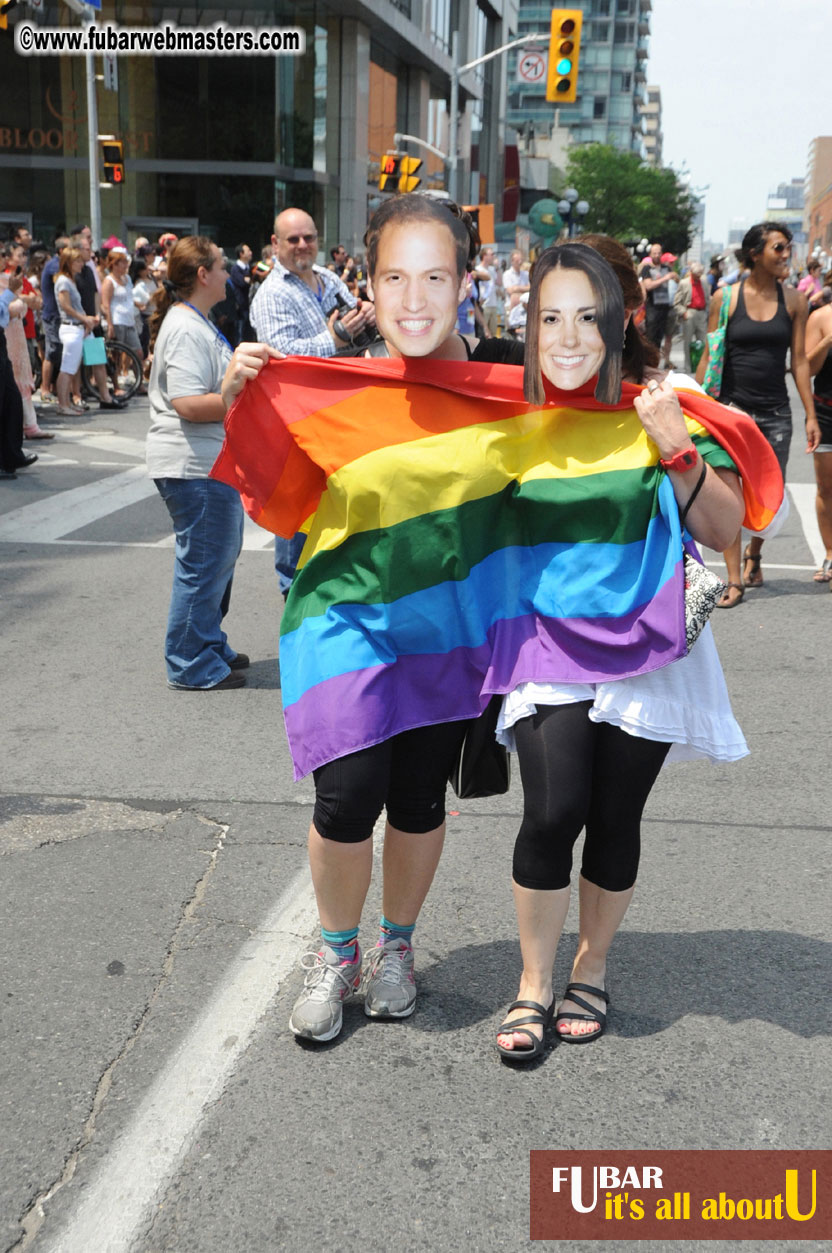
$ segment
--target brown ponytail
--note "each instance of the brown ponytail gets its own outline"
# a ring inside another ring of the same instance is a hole
[[[202,236],[185,236],[174,244],[166,256],[167,276],[162,282],[163,291],[157,294],[154,301],[155,311],[150,319],[150,349],[154,346],[165,317],[174,303],[191,295],[196,287],[199,267],[210,269],[214,259],[211,240]]]

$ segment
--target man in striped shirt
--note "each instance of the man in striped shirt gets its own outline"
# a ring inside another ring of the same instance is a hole
[[[359,303],[335,273],[317,264],[318,234],[315,223],[309,214],[299,208],[288,208],[276,216],[272,238],[275,259],[273,267],[252,298],[249,318],[259,341],[270,345],[287,355],[330,357],[340,348],[346,348],[363,329],[374,324],[373,305]],[[305,537],[301,532],[289,540],[275,536],[275,566],[284,599],[288,594]]]

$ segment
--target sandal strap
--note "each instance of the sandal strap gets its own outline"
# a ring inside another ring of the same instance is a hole
[[[534,1025],[540,1027],[544,1027],[548,1024],[535,1017],[527,1017],[518,1019],[504,1021],[498,1030],[497,1034],[509,1034],[519,1027]],[[531,1036],[533,1033],[526,1031],[525,1034]]]
[[[532,1010],[548,1021],[551,1016],[554,1000],[548,1008],[536,1002],[529,1000],[517,1000],[510,1004],[506,1012],[509,1013],[516,1009],[522,1008]]]
[[[605,1026],[607,1014],[604,1011],[597,1009],[579,995],[573,994],[569,994],[568,998],[585,1010],[589,1013],[586,1015],[570,1014],[568,1010],[564,1015],[558,1015],[558,1017],[573,1018],[579,1018],[583,1019],[588,1017],[592,1020],[598,1022],[601,1026]]]
[[[601,998],[608,1004],[610,999],[608,993],[603,989],[582,983],[576,982],[567,984],[566,994],[573,990],[583,991]]]
[[[604,1026],[606,1019],[605,1014],[598,1017],[594,1014],[583,1014],[566,1011],[557,1015],[555,1019],[555,1025],[562,1021],[570,1022],[573,1021],[582,1021],[593,1022],[600,1026]]]

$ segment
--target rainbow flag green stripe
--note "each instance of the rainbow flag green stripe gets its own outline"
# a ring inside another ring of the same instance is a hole
[[[328,613],[304,617],[297,629],[280,637],[283,708],[288,720],[292,705],[318,683],[407,655],[441,655],[479,647],[490,634],[497,638],[503,622],[532,614],[551,622],[584,618],[600,625],[605,620],[612,634],[618,620],[639,609],[649,617],[649,606],[666,583],[682,584],[681,536],[677,525],[677,544],[669,543],[671,529],[659,511],[647,527],[645,536],[627,544],[579,544],[555,542],[498,546],[461,579],[444,578],[394,599],[371,602],[350,599],[348,582],[343,597]],[[575,658],[577,682],[615,676],[619,667],[632,664],[625,654],[605,660],[603,677],[593,666],[582,664],[579,651]]]
[[[457,507],[422,514],[391,527],[353,533],[335,549],[320,548],[298,571],[294,593],[284,611],[280,633],[284,639],[305,620],[320,614],[343,602],[373,605],[397,600],[433,586],[438,580],[460,582],[469,576],[472,568],[500,549],[556,542],[563,544],[594,544],[602,540],[615,546],[642,542],[648,525],[659,509],[657,494],[644,493],[645,486],[657,487],[660,474],[655,466],[642,469],[606,474],[603,481],[604,501],[599,508],[594,481],[583,479],[528,480],[521,485],[511,482],[495,495],[463,502]],[[645,506],[638,512],[620,507],[635,492]],[[456,550],[450,540],[461,532],[468,538],[464,550]]]

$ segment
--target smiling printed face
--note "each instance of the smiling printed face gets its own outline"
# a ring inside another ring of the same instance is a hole
[[[436,354],[455,329],[458,307],[465,297],[465,279],[460,280],[457,265],[457,248],[450,229],[435,221],[413,221],[406,224],[387,226],[379,238],[375,272],[367,286],[370,296],[375,303],[376,323],[393,356],[426,357]]]
[[[542,280],[540,294],[539,361],[542,374],[559,390],[576,390],[598,373],[606,355],[606,348],[597,324],[597,302],[589,277],[580,270],[557,268],[548,272]]]

